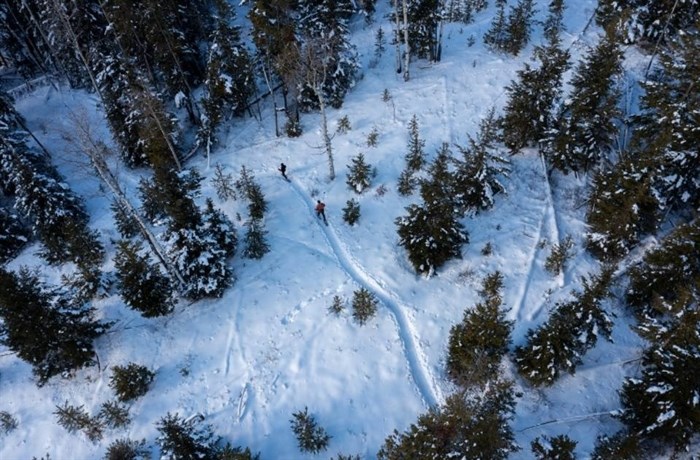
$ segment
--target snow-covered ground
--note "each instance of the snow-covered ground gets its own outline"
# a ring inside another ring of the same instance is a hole
[[[505,278],[504,302],[514,323],[513,344],[522,344],[527,330],[542,323],[557,300],[565,299],[598,264],[582,250],[587,179],[555,175],[548,184],[540,157],[533,150],[513,157],[507,195],[498,196],[494,209],[463,221],[471,237],[461,260],[452,261],[429,279],[415,275],[398,241],[394,221],[416,197],[403,198],[396,191],[396,180],[404,165],[409,121],[415,113],[430,158],[442,142],[463,144],[492,106],[498,111],[505,102],[505,88],[529,57],[533,43],[517,59],[485,50],[481,38],[489,27],[493,5],[468,25],[450,24],[445,30],[441,63],[414,62],[408,83],[393,71],[394,51],[390,45],[377,66],[370,68],[375,31],[381,24],[388,36],[391,26],[380,15],[375,25],[353,24],[353,38],[363,56],[364,74],[341,109],[329,112],[332,125],[346,115],[353,129],[332,139],[338,177],[329,183],[326,156],[320,148],[319,114],[302,116],[303,136],[293,139],[275,136],[270,107],[262,107],[263,119],[233,120],[220,146],[208,160],[198,155],[188,162],[205,176],[201,200],[210,196],[240,226],[245,203],[217,201],[211,180],[216,162],[236,177],[244,164],[256,177],[270,206],[265,222],[271,251],[259,262],[237,256],[231,261],[237,280],[222,298],[179,305],[171,316],[149,320],[126,308],[116,292],[95,304],[102,318],[117,323],[95,343],[101,365],[82,370],[71,380],[54,379],[37,389],[28,366],[6,350],[0,350],[0,408],[17,416],[19,428],[0,438],[0,460],[25,459],[49,454],[53,460],[101,458],[107,446],[116,438],[146,439],[157,458],[155,423],[169,411],[185,417],[200,413],[225,440],[261,453],[261,459],[317,458],[299,453],[288,419],[305,405],[332,437],[326,457],[340,453],[372,458],[394,428],[401,431],[454,390],[445,378],[444,365],[449,330],[478,299],[477,291],[485,275],[499,269]],[[638,371],[642,343],[620,311],[610,344],[602,340],[587,356],[575,376],[565,376],[549,389],[534,389],[518,384],[521,396],[513,426],[521,451],[512,458],[531,458],[529,444],[536,436],[566,434],[579,443],[576,450],[582,458],[591,452],[597,435],[620,428],[610,413],[620,408],[617,392],[624,376]],[[86,163],[71,147],[70,113],[88,117],[96,131],[106,137],[106,127],[93,94],[43,88],[17,101],[32,130],[50,150],[71,186],[86,199],[93,221],[110,253],[118,236],[109,211],[109,198]],[[130,362],[146,365],[157,374],[150,391],[129,408],[134,421],[125,430],[107,431],[104,440],[94,444],[81,434],[69,434],[56,423],[55,406],[67,402],[96,413],[103,402],[114,398],[109,383],[112,366]],[[596,1],[566,2],[564,44],[577,60],[596,39],[595,25],[588,26]],[[360,151],[378,172],[371,189],[358,197],[345,184],[347,164]],[[575,240],[576,255],[562,276],[552,276],[543,267],[552,245],[570,234]],[[362,327],[350,315],[351,294],[361,286],[371,291],[380,301],[379,314]],[[362,206],[358,225],[350,228],[342,219],[342,209],[353,196]],[[9,266],[45,267],[33,245]],[[118,175],[126,188],[134,192],[140,173],[121,168]],[[329,226],[322,225],[312,212],[316,197],[326,202]],[[345,299],[348,307],[339,317],[327,312],[335,294]],[[59,284],[61,268],[43,269],[46,281]],[[374,127],[380,132],[377,147],[366,147],[366,137]],[[288,165],[289,184],[276,172],[280,161]],[[538,1],[538,18],[544,18],[548,2]],[[491,256],[480,253],[488,242],[494,247]],[[538,44],[542,31],[536,25],[533,42]],[[392,95],[392,103],[381,100],[385,89]],[[642,56],[627,65],[638,69]]]

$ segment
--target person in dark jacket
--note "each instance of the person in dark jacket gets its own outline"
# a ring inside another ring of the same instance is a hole
[[[289,179],[286,175],[286,170],[287,168],[285,164],[283,163],[281,163],[279,168],[278,169],[281,173],[285,180],[289,181]]]

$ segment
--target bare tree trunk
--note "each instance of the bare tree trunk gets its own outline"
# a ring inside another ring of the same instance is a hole
[[[409,72],[410,55],[410,51],[408,25],[408,13],[407,0],[403,0],[403,24],[404,28],[403,32],[404,34],[405,52],[404,75],[403,73],[404,81],[408,81],[410,77]]]
[[[272,99],[275,124],[275,132],[277,137],[280,136],[278,124],[278,115],[277,104],[275,95],[274,90],[272,86],[268,67],[266,63],[262,65],[263,76],[269,91],[269,93]]]
[[[402,73],[401,56],[401,49],[400,44],[401,40],[400,38],[401,34],[399,14],[399,0],[394,0],[395,12],[394,11],[395,20],[396,34],[395,38],[396,46],[396,73]]]
[[[108,187],[121,207],[137,223],[139,230],[154,254],[171,277],[177,284],[178,291],[182,292],[186,284],[182,275],[173,264],[169,261],[163,248],[135,208],[130,202],[121,188],[117,179],[108,167],[105,158],[107,147],[95,140],[90,130],[89,122],[85,118],[75,114],[72,118],[73,125],[77,132],[78,141],[80,150],[87,156],[102,182]]]
[[[322,93],[322,89],[315,85],[313,88],[316,95],[319,100],[320,111],[321,115],[321,124],[323,141],[328,159],[329,167],[329,177],[331,181],[335,179],[334,159],[333,155],[331,138],[328,129],[326,110],[326,106],[324,96]]]

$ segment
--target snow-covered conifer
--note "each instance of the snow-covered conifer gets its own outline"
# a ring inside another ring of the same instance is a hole
[[[173,290],[169,278],[162,273],[157,265],[150,261],[147,255],[143,254],[141,244],[122,241],[117,244],[117,253],[114,260],[121,296],[128,306],[140,312],[146,317],[162,316],[170,313],[174,308]]]
[[[76,305],[65,295],[43,283],[36,275],[23,267],[17,274],[0,268],[0,317],[2,321],[0,340],[19,357],[31,365],[39,386],[43,385],[52,377],[58,375],[68,376],[71,372],[94,363],[93,340],[103,334],[108,326],[93,319],[94,308],[83,305]]]
[[[372,178],[372,168],[370,164],[366,163],[365,158],[363,153],[358,153],[358,155],[351,159],[352,164],[347,166],[348,168],[348,176],[346,182],[349,188],[359,194],[362,194],[366,189],[370,187]]]

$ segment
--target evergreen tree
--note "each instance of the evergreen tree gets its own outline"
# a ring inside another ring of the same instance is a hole
[[[573,373],[582,360],[583,355],[596,344],[599,334],[609,341],[613,323],[601,305],[602,301],[608,296],[613,273],[611,268],[604,268],[600,274],[592,276],[590,280],[583,279],[583,293],[574,292],[574,300],[557,304],[554,311],[546,323],[534,330],[530,329],[526,336],[526,344],[515,348],[515,362],[522,377],[535,386],[552,385],[559,377],[562,371]]]
[[[21,215],[30,220],[33,233],[39,237],[44,245],[42,255],[51,263],[73,261],[83,270],[91,270],[101,263],[104,249],[98,239],[98,235],[90,230],[87,225],[88,217],[79,198],[68,187],[48,159],[30,150],[25,143],[28,135],[22,127],[24,120],[15,112],[7,95],[0,94],[0,191],[14,198],[14,205]]]
[[[357,156],[351,159],[352,165],[347,165],[348,169],[348,177],[346,182],[349,188],[359,194],[361,194],[371,185],[372,173],[372,169],[371,165],[367,164],[363,154],[359,153]]]
[[[346,206],[343,210],[343,220],[352,226],[356,223],[360,216],[360,206],[358,201],[354,199],[347,200]]]
[[[533,53],[539,64],[537,68],[525,63],[525,68],[517,72],[518,80],[512,83],[506,88],[508,96],[502,121],[503,139],[505,145],[515,152],[527,146],[535,145],[541,141],[552,124],[554,105],[561,93],[561,83],[562,75],[569,67],[569,53],[561,49],[558,39],[550,42],[543,48],[537,47]]]
[[[408,150],[405,156],[406,165],[398,180],[397,187],[400,194],[406,196],[411,194],[418,182],[414,175],[425,166],[426,162],[424,149],[426,141],[420,138],[418,121],[415,113],[409,123],[409,135]]]
[[[638,433],[642,438],[669,444],[677,451],[685,450],[700,430],[700,402],[698,398],[698,387],[697,376],[700,371],[700,315],[696,306],[660,321],[648,321],[641,325],[642,334],[652,343],[642,356],[642,376],[626,379],[621,392],[621,399],[623,407],[622,419],[632,432]]]
[[[448,376],[455,382],[464,387],[469,387],[473,385],[484,385],[498,376],[499,364],[509,345],[513,322],[506,320],[506,311],[501,308],[501,302],[502,276],[498,271],[487,277],[484,283],[484,297],[483,302],[477,303],[473,309],[465,310],[463,320],[451,328],[448,343],[448,353],[446,365]]]
[[[590,229],[586,237],[588,250],[601,260],[613,261],[625,256],[643,235],[654,231],[656,227],[658,203],[652,191],[650,172],[648,164],[630,157],[616,164],[613,169],[596,175],[589,200],[586,220]]]
[[[663,317],[669,315],[676,315],[693,308],[700,299],[700,225],[696,220],[693,224],[681,225],[662,241],[660,246],[646,253],[641,263],[631,268],[629,272],[630,281],[626,294],[626,301],[640,320],[646,317]]]
[[[696,147],[700,141],[697,114],[700,109],[700,95],[697,90],[697,83],[700,76],[700,18],[693,27],[672,40],[659,54],[660,67],[644,85],[645,92],[640,103],[641,113],[636,119],[637,125],[632,143],[634,150],[653,162],[653,189],[663,210],[671,209],[692,214],[700,211],[700,153]]]
[[[515,399],[512,382],[496,381],[487,386],[483,393],[470,396],[460,393],[450,395],[443,405],[429,409],[427,413],[420,415],[417,422],[413,424],[403,434],[396,431],[386,439],[376,458],[380,460],[424,459],[464,458],[505,459],[519,448],[514,440],[514,433],[508,423],[512,419],[515,408]]]
[[[533,0],[518,0],[518,3],[512,7],[506,22],[506,30],[507,38],[503,46],[503,50],[512,55],[518,55],[529,42],[533,16],[534,12]]]
[[[293,417],[290,421],[292,429],[297,439],[300,452],[307,452],[315,454],[327,449],[330,438],[331,438],[323,428],[319,426],[313,415],[308,414],[308,409],[306,406],[304,410],[293,413]]]
[[[611,150],[617,131],[614,120],[620,118],[620,112],[618,108],[620,93],[615,84],[615,79],[621,72],[622,52],[619,45],[619,38],[613,29],[603,36],[598,44],[584,59],[579,65],[571,82],[572,91],[561,110],[555,126],[549,133],[545,142],[544,152],[550,164],[566,173],[570,171],[578,172],[587,171],[597,166]]]
[[[150,371],[146,366],[136,364],[132,362],[125,366],[113,366],[113,373],[110,379],[110,388],[112,388],[120,401],[125,402],[133,400],[143,396],[147,393],[152,382],[155,376],[154,372]]]
[[[136,441],[126,438],[122,438],[116,440],[109,445],[105,454],[104,460],[146,460],[150,459],[150,452],[146,445],[145,440]]]
[[[249,100],[253,95],[255,91],[252,62],[247,51],[241,43],[239,28],[230,26],[236,14],[225,0],[214,0],[216,11],[214,19],[216,26],[210,41],[209,54],[206,69],[206,78],[205,82],[206,96],[202,103],[204,111],[199,135],[200,141],[205,145],[208,154],[211,144],[215,143],[215,132],[229,112],[238,116],[243,115]]]
[[[420,138],[419,126],[417,117],[414,113],[409,123],[409,133],[408,150],[405,156],[406,164],[406,169],[412,172],[419,172],[426,164],[425,154],[424,150],[425,144],[425,140]]]
[[[267,233],[261,220],[252,218],[246,224],[247,229],[245,237],[245,246],[243,252],[244,257],[251,259],[260,259],[271,250],[265,238]]]
[[[126,210],[117,200],[113,200],[110,206],[110,208],[113,214],[113,218],[117,229],[122,237],[127,239],[132,238],[139,234],[140,230],[137,222],[132,215],[128,214]]]
[[[563,29],[563,12],[565,8],[564,0],[550,0],[548,8],[548,15],[543,25],[545,39],[550,42],[558,40]]]
[[[22,248],[26,245],[29,240],[29,233],[22,224],[17,216],[4,208],[0,206],[0,265],[13,258],[17,255]]]
[[[94,364],[93,340],[103,334],[109,325],[93,319],[93,309],[83,305],[72,304],[70,300],[55,289],[51,289],[39,280],[38,276],[23,268],[18,273],[8,272],[0,267],[0,316],[2,320],[0,331],[0,342],[33,367],[33,371],[40,387],[55,375],[67,376],[74,370]]]
[[[157,265],[149,261],[148,256],[142,254],[141,244],[122,241],[117,244],[117,253],[114,260],[121,297],[128,306],[140,312],[146,317],[155,317],[169,314],[174,308],[173,290],[169,278],[162,273]]]
[[[186,419],[181,418],[178,414],[169,414],[160,419],[156,425],[159,435],[156,440],[161,452],[161,459],[177,459],[188,460],[216,458],[217,445],[218,439],[213,433],[210,425],[200,425],[200,418],[195,417]]]
[[[509,170],[509,162],[495,146],[498,136],[498,126],[492,109],[480,125],[480,131],[476,139],[469,136],[468,147],[456,146],[462,155],[461,159],[456,160],[457,167],[455,173],[454,186],[455,200],[461,212],[476,212],[488,210],[494,205],[494,196],[506,190],[499,177],[507,177]]]
[[[428,59],[435,62],[440,60],[440,43],[439,30],[442,20],[442,2],[438,0],[410,0],[407,2],[408,34],[409,47],[412,53],[419,58]]]
[[[245,196],[248,200],[248,206],[249,214],[251,219],[261,220],[264,218],[264,214],[267,210],[268,206],[267,202],[264,197],[261,187],[256,181],[254,175],[244,165],[241,169],[241,174],[235,185],[240,195]]]
[[[420,273],[430,274],[449,260],[461,256],[461,244],[468,242],[468,235],[459,221],[455,209],[453,198],[453,177],[448,168],[450,157],[447,145],[443,145],[430,169],[430,178],[421,184],[422,205],[411,204],[406,209],[408,215],[397,218],[395,222],[398,228],[399,244],[407,250],[409,259],[416,271]]]
[[[551,437],[545,436],[536,438],[531,444],[531,449],[537,460],[575,460],[574,450],[578,442],[572,440],[566,435],[557,435],[559,436]]]
[[[596,22],[601,26],[606,27],[614,22],[622,20],[628,42],[632,43],[637,42],[641,45],[650,48],[670,37],[674,37],[682,32],[692,28],[700,10],[700,3],[696,0],[599,0],[596,12]]]
[[[503,51],[505,50],[508,37],[506,29],[506,21],[505,8],[508,0],[495,0],[496,12],[489,29],[484,36],[484,43],[490,48],[496,51]]]
[[[360,325],[364,325],[369,319],[376,315],[378,301],[374,295],[365,288],[361,288],[355,292],[354,290],[352,303],[353,317]]]
[[[636,433],[631,433],[626,430],[622,430],[609,437],[605,435],[598,437],[595,448],[591,456],[591,460],[607,460],[613,458],[622,458],[632,460],[641,460],[645,457],[640,445],[640,439]]]

